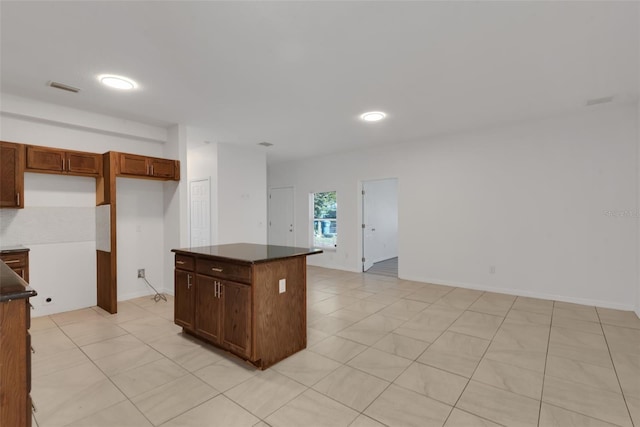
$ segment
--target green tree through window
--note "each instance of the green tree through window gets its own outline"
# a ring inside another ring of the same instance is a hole
[[[336,247],[337,237],[337,210],[336,191],[331,192],[313,193],[314,201],[313,236],[313,242],[314,246],[327,248],[332,247]]]

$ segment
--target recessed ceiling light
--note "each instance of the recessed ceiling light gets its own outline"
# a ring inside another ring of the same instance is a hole
[[[123,90],[131,90],[137,88],[138,86],[136,82],[126,77],[114,75],[100,75],[98,78],[101,83],[112,88]]]
[[[386,117],[386,113],[378,111],[374,111],[370,112],[367,112],[362,114],[360,117],[362,120],[370,122],[380,121]]]

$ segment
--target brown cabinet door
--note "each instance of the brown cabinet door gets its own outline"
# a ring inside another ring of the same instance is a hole
[[[223,308],[222,319],[222,344],[237,353],[246,357],[250,357],[251,345],[251,297],[250,286],[228,281],[224,281],[222,287],[221,295]]]
[[[102,160],[102,156],[98,154],[78,152],[66,152],[66,170],[70,173],[96,176],[101,175]]]
[[[151,176],[158,177],[173,178],[175,174],[174,167],[174,161],[172,160],[153,158],[149,158],[150,166],[150,172]]]
[[[121,174],[144,176],[148,176],[147,157],[137,155],[122,153],[119,157],[119,170]]]
[[[174,281],[175,287],[174,292],[175,296],[174,303],[174,320],[176,324],[187,329],[193,330],[195,290],[194,286],[195,278],[193,273],[191,272],[176,269]]]
[[[23,147],[18,144],[0,142],[0,207],[13,208],[20,208],[24,206],[22,194],[24,180],[23,165],[21,159],[23,159]]]
[[[65,154],[64,150],[52,149],[43,147],[27,146],[26,149],[26,169],[31,170],[38,170],[62,173],[65,171]]]
[[[197,274],[196,279],[195,318],[195,331],[210,340],[214,343],[219,344],[221,307],[221,300],[218,296],[218,292],[221,280]]]

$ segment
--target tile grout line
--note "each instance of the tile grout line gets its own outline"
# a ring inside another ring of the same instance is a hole
[[[549,325],[549,331],[548,336],[547,347],[545,357],[545,362],[543,371],[541,392],[540,393],[540,400],[538,416],[538,421],[537,425],[540,427],[540,423],[542,407],[544,391],[546,374],[546,369],[548,360],[550,343],[551,332],[553,327],[553,322],[555,307],[555,300],[553,300],[552,303],[551,317]]]
[[[635,425],[633,421],[633,417],[631,416],[631,412],[629,406],[627,402],[627,398],[622,387],[618,373],[613,358],[608,340],[605,332],[604,327],[600,318],[600,315],[596,307],[595,311],[596,311],[605,342],[607,346],[607,350],[609,354],[618,385],[620,388],[620,390],[632,426]]]

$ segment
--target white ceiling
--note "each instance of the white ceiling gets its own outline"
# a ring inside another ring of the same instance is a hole
[[[1,1],[0,5],[1,67],[1,92],[162,126],[179,123],[194,127],[212,141],[253,146],[264,140],[275,144],[266,150],[271,162],[373,146],[425,140],[428,136],[581,110],[588,99],[615,95],[614,102],[635,102],[638,94],[639,15],[637,2],[301,2],[116,2]],[[95,76],[102,73],[122,74],[137,80],[141,87],[131,94],[100,87]],[[366,125],[357,118],[360,113],[374,109],[388,112],[387,121]],[[46,86],[52,80],[79,87],[82,91],[75,95]]]

